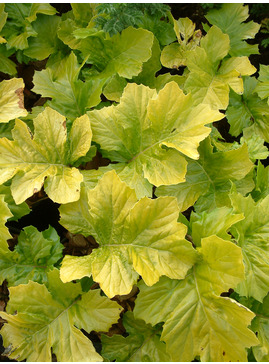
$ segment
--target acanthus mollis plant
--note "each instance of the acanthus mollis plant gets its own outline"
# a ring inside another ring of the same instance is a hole
[[[200,29],[188,18],[174,19],[166,4],[118,5],[72,4],[68,13],[58,14],[53,6],[46,4],[2,4],[0,8],[0,48],[1,70],[12,76],[16,74],[15,62],[35,65],[42,60],[44,68],[35,70],[31,95],[41,95],[39,106],[33,106],[31,112],[26,110],[23,97],[24,81],[20,77],[0,82],[0,281],[9,291],[9,300],[3,301],[1,333],[6,354],[10,359],[36,361],[79,361],[269,361],[269,323],[268,302],[269,280],[269,216],[268,212],[269,170],[266,166],[269,125],[269,87],[268,66],[253,67],[249,59],[250,54],[258,54],[258,45],[246,43],[259,31],[260,25],[248,20],[248,7],[240,4],[226,4],[208,11],[205,17],[208,22]],[[35,226],[26,226],[20,231],[12,229],[12,223],[26,218],[34,200],[50,199],[59,213],[59,222],[40,231]],[[181,74],[170,74],[169,67]]]

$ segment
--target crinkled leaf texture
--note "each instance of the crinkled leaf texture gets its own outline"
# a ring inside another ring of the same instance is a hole
[[[210,211],[216,207],[231,205],[227,194],[230,190],[231,186],[230,181],[240,184],[237,189],[244,194],[251,191],[254,186],[252,177],[247,175],[253,168],[253,163],[250,161],[246,144],[237,149],[223,152],[213,152],[213,147],[209,138],[202,142],[199,148],[200,157],[198,161],[192,160],[188,160],[188,167],[186,177],[186,182],[175,185],[158,187],[156,191],[157,196],[163,196],[167,195],[177,197],[180,211],[184,211],[196,202],[195,209],[198,213],[204,210]]]
[[[9,80],[5,80],[0,83],[0,123],[6,123],[15,118],[20,117],[26,116],[27,112],[24,108],[24,97],[23,95],[24,83],[22,78],[14,78]]]
[[[243,40],[255,38],[256,33],[260,30],[260,25],[252,21],[248,22],[245,22],[249,16],[248,7],[238,3],[227,3],[222,5],[222,9],[214,9],[208,12],[208,13],[205,17],[210,23],[216,25],[221,29],[223,33],[228,34],[230,39],[230,47],[229,54],[232,56],[248,56],[252,54],[259,54],[258,46],[257,44],[253,45],[246,42]]]
[[[0,138],[0,171],[1,169],[0,184],[12,178],[11,191],[16,204],[20,204],[35,193],[39,191],[44,183],[45,190],[50,198],[54,201],[60,203],[65,203],[78,200],[80,195],[80,185],[83,179],[82,175],[77,168],[70,167],[82,156],[85,156],[89,149],[91,144],[91,129],[89,120],[87,115],[82,116],[74,121],[70,132],[67,139],[67,133],[65,123],[65,117],[51,108],[47,108],[34,119],[34,124],[35,132],[33,138],[30,131],[25,123],[18,119],[12,132],[14,141],[11,141],[6,138]]]
[[[47,274],[62,256],[63,245],[60,243],[60,239],[55,230],[51,227],[45,231],[40,232],[32,226],[24,227],[24,231],[21,232],[18,238],[18,243],[15,247],[14,251],[0,249],[0,280],[1,284],[6,278],[9,286],[15,286],[21,284],[26,284],[30,280],[40,283],[47,283]]]
[[[244,259],[246,279],[240,283],[236,290],[241,296],[252,297],[261,302],[268,292],[269,288],[269,214],[268,210],[269,200],[269,195],[255,203],[251,196],[245,197],[233,190],[230,196],[233,208],[235,213],[244,213],[245,219],[236,223],[236,224],[231,227],[231,231],[242,251]]]
[[[125,89],[118,105],[106,107],[100,110],[94,110],[88,113],[91,122],[93,133],[93,140],[101,146],[103,156],[108,157],[110,160],[120,162],[124,167],[121,173],[121,177],[130,187],[135,188],[138,198],[148,195],[148,182],[156,186],[173,184],[185,181],[187,162],[183,155],[193,159],[199,159],[197,148],[200,142],[207,137],[211,130],[205,125],[221,119],[224,115],[212,109],[207,105],[202,105],[195,106],[191,95],[185,95],[175,82],[169,82],[159,93],[143,85],[128,84]]]
[[[61,216],[61,224],[73,233],[80,233],[85,236],[92,235],[100,246],[90,254],[82,257],[65,256],[61,269],[61,279],[66,282],[86,276],[93,276],[94,281],[98,282],[108,297],[129,294],[140,274],[147,285],[152,285],[158,281],[161,275],[166,275],[171,278],[183,278],[196,260],[196,253],[191,244],[185,238],[187,227],[181,223],[177,222],[179,212],[176,199],[172,197],[164,197],[153,200],[145,197],[138,201],[134,191],[119,179],[115,171],[110,171],[103,176],[93,190],[83,192],[79,201],[61,206],[60,210]]]
[[[6,348],[11,345],[8,357],[21,360],[26,359],[32,362],[51,361],[51,347],[58,361],[68,362],[93,361],[102,361],[102,357],[96,352],[92,343],[79,329],[83,329],[90,333],[93,330],[106,332],[112,324],[117,322],[122,308],[115,302],[111,301],[106,297],[100,296],[100,290],[92,290],[86,293],[82,292],[80,283],[76,284],[71,283],[63,284],[59,278],[58,269],[48,273],[48,286],[31,281],[27,284],[9,288],[10,294],[10,299],[7,305],[6,312],[1,312],[1,317],[7,321],[2,328],[1,333]]]
[[[201,45],[193,50],[187,53],[187,66],[190,72],[184,86],[187,92],[191,92],[197,104],[204,103],[208,104],[214,109],[226,109],[229,102],[229,89],[232,88],[237,94],[243,94],[243,83],[242,76],[253,74],[257,69],[252,65],[247,57],[235,57],[225,58],[228,54],[230,47],[229,35],[225,34],[216,26],[212,26],[205,37],[201,41]]]
[[[163,332],[161,338],[167,345],[167,350],[170,354],[173,361],[191,361],[199,354],[201,361],[247,361],[247,354],[245,348],[259,343],[254,333],[248,327],[254,315],[250,310],[230,298],[218,296],[223,292],[236,286],[244,277],[244,270],[241,249],[231,242],[223,240],[216,236],[210,236],[201,240],[201,248],[197,248],[201,256],[201,260],[197,262],[184,280],[171,280],[163,276],[153,287],[147,287],[143,283],[139,284],[140,292],[137,299],[134,311],[135,317],[140,318],[153,325],[164,321]]]
[[[128,311],[123,315],[123,323],[129,335],[130,336],[124,337],[120,335],[115,335],[111,337],[104,335],[101,336],[102,344],[102,356],[110,361],[114,360],[124,362],[167,362],[171,361],[170,355],[166,351],[166,346],[164,342],[160,341],[161,331],[159,324],[157,327],[153,327],[142,320],[134,319],[132,312]]]
[[[9,209],[7,204],[4,200],[5,196],[4,195],[0,195],[0,248],[6,251],[8,250],[8,245],[6,241],[8,239],[12,238],[12,237],[9,232],[7,226],[6,228],[5,224],[10,217],[12,217],[12,214]]]

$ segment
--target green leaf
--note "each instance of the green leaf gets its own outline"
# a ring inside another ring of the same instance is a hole
[[[260,341],[260,345],[256,346],[252,348],[253,353],[257,362],[269,362],[269,293],[264,299],[262,304],[258,303],[254,305],[253,310],[256,314],[256,317],[253,319],[251,327],[254,332],[257,332],[257,336]]]
[[[210,23],[215,25],[221,29],[223,33],[228,34],[230,39],[230,48],[229,53],[232,57],[235,56],[249,56],[252,54],[259,54],[258,45],[249,44],[244,40],[254,38],[256,34],[260,29],[260,25],[252,21],[248,22],[245,22],[249,16],[248,10],[248,6],[244,6],[243,4],[233,3],[227,3],[222,5],[221,9],[213,9],[209,11],[205,17]]]
[[[31,280],[40,283],[46,283],[48,279],[47,274],[62,256],[63,245],[60,243],[60,239],[55,230],[51,227],[45,231],[40,232],[35,228],[31,226],[25,228],[20,234],[18,238],[18,243],[15,247],[14,251],[0,249],[0,280],[1,284],[6,278],[9,286],[16,286],[20,284],[25,284]]]
[[[257,85],[257,80],[253,77],[248,77],[244,79],[244,95],[237,95],[235,92],[231,91],[230,96],[230,101],[229,106],[226,112],[228,122],[231,126],[229,131],[231,135],[238,136],[245,128],[250,127],[252,134],[256,134],[266,141],[269,142],[269,107],[266,101],[261,99],[256,95],[254,91]]]
[[[223,292],[236,286],[244,276],[244,270],[241,249],[231,242],[223,240],[214,235],[201,240],[201,246],[198,250],[201,255],[201,259],[193,268],[184,280],[170,280],[164,277],[152,287],[146,287],[143,283],[139,284],[140,292],[137,299],[134,311],[135,317],[142,319],[153,325],[164,321],[163,332],[161,338],[167,345],[167,350],[170,354],[173,361],[192,361],[199,354],[201,361],[247,361],[247,354],[245,348],[259,343],[253,332],[247,328],[255,315],[245,307],[230,298],[218,296]]]
[[[11,61],[8,57],[1,53],[0,54],[0,71],[4,73],[8,74],[12,76],[14,76],[17,74],[16,65],[13,61]]]
[[[11,346],[12,350],[8,353],[9,358],[19,358],[19,360],[38,361],[52,361],[51,348],[59,361],[70,361],[74,362],[85,361],[102,361],[101,355],[97,354],[92,343],[79,329],[83,329],[89,332],[93,330],[106,332],[112,324],[117,322],[121,308],[116,302],[112,302],[105,297],[100,296],[100,290],[94,290],[84,293],[79,284],[68,283],[64,284],[60,281],[57,269],[48,274],[48,282],[47,286],[31,281],[27,284],[9,288],[10,294],[10,299],[7,306],[7,312],[1,312],[1,316],[7,321],[1,331],[5,347]]]
[[[9,209],[7,204],[4,200],[5,195],[0,195],[0,212],[1,210],[0,219],[0,248],[6,251],[8,250],[8,245],[6,241],[7,240],[11,238],[12,238],[5,224],[10,217],[12,217],[12,215]]]
[[[260,64],[259,79],[258,77],[259,82],[256,87],[255,90],[258,94],[261,99],[265,99],[269,97],[269,66],[264,65]],[[267,102],[268,104],[268,99]]]
[[[2,194],[5,196],[4,199],[5,201],[8,205],[9,210],[10,210],[13,216],[8,219],[10,220],[17,220],[26,215],[31,211],[26,202],[24,202],[21,204],[17,205],[14,200],[11,193],[10,186],[0,185],[0,194]]]
[[[80,184],[83,178],[78,169],[69,166],[80,156],[86,153],[90,147],[91,139],[91,130],[88,117],[85,115],[75,120],[68,140],[65,123],[65,117],[61,115],[53,109],[47,108],[34,119],[34,125],[35,131],[34,138],[25,123],[18,119],[12,132],[14,141],[11,141],[5,138],[0,138],[0,165],[1,173],[0,184],[14,177],[11,184],[11,190],[14,201],[18,204],[23,202],[34,193],[40,190],[43,184],[48,195],[54,202],[63,203],[78,200],[80,195]],[[80,135],[82,141],[78,141]]]
[[[24,54],[29,57],[39,60],[42,60],[50,56],[50,54],[58,52],[63,48],[63,43],[58,39],[57,34],[57,30],[59,25],[61,21],[61,18],[57,16],[39,15],[38,20],[33,24],[33,28],[37,35],[36,37],[31,37],[28,42],[29,46],[25,51],[24,49]],[[41,5],[39,4],[32,4],[35,5]]]
[[[146,324],[143,320],[135,320],[132,312],[128,311],[123,315],[123,323],[130,336],[124,337],[120,335],[115,335],[111,337],[104,335],[101,336],[102,346],[102,356],[110,361],[114,360],[124,362],[143,362],[147,361],[158,362],[167,362],[171,361],[170,355],[166,351],[166,345],[160,341],[161,331],[159,327],[154,328],[150,325]]]
[[[259,160],[257,167],[257,171],[255,181],[255,188],[251,193],[252,196],[255,201],[257,201],[266,197],[269,193],[269,167],[264,167]]]
[[[224,58],[228,54],[230,47],[229,37],[225,34],[216,26],[212,26],[205,37],[201,41],[201,45],[194,50],[187,53],[187,66],[190,71],[184,86],[187,92],[191,92],[197,104],[202,103],[206,103],[215,109],[226,109],[229,102],[229,88],[231,87],[237,94],[243,94],[243,85],[242,76],[253,74],[256,70],[247,57],[240,57]]]
[[[102,78],[98,76],[91,78],[84,82],[78,79],[80,68],[76,56],[72,52],[69,56],[54,63],[49,67],[44,70],[35,72],[33,80],[34,86],[33,91],[40,94],[44,97],[50,97],[53,99],[47,102],[47,104],[73,121],[77,117],[83,115],[90,108],[97,105],[100,101],[100,95],[102,91],[102,88],[107,78]]]
[[[24,106],[24,97],[23,95],[24,83],[22,78],[14,78],[9,80],[5,80],[0,83],[0,123],[6,123],[15,118],[22,116],[26,116],[27,112]]]
[[[240,283],[236,290],[241,296],[252,297],[261,302],[268,292],[269,288],[269,248],[268,244],[269,234],[269,219],[268,208],[269,196],[255,203],[251,196],[245,197],[233,190],[230,196],[233,208],[235,213],[244,213],[245,219],[237,223],[231,227],[231,232],[238,244],[242,249],[244,259],[246,279],[241,283]]]
[[[113,161],[124,162],[130,170],[143,170],[142,176],[156,186],[163,184],[175,184],[185,180],[187,162],[181,153],[191,158],[198,159],[199,155],[197,148],[199,144],[210,132],[209,128],[204,125],[220,119],[223,115],[216,111],[211,110],[209,106],[203,105],[193,106],[194,101],[190,95],[185,95],[175,82],[170,82],[156,95],[156,91],[142,85],[128,84],[124,90],[119,105],[107,107],[100,110],[94,110],[88,113],[90,118],[93,131],[93,140],[101,146],[103,156]]]
[[[180,211],[184,211],[191,206],[198,200],[198,205],[196,202],[195,209],[198,213],[204,210],[210,211],[216,207],[230,206],[230,202],[227,194],[230,190],[230,181],[240,182],[244,181],[243,185],[238,188],[246,193],[249,192],[255,187],[250,175],[250,182],[245,178],[252,169],[253,165],[248,156],[248,152],[246,144],[235,150],[220,152],[214,152],[209,138],[202,142],[198,150],[200,157],[198,161],[188,160],[188,165],[186,177],[186,182],[175,185],[158,187],[156,191],[157,196],[163,196],[167,195],[177,197]]]
[[[52,15],[56,14],[57,12],[55,8],[49,4],[45,3],[32,3],[31,6],[29,15],[27,18],[28,21],[31,22],[35,21],[37,18],[37,14],[41,14]]]
[[[253,129],[254,128],[250,127],[249,128],[245,128],[243,131],[243,137],[240,138],[240,142],[241,144],[246,143],[248,147],[249,155],[251,160],[256,161],[256,159],[262,159],[260,160],[267,159],[269,155],[269,153],[268,149],[264,143],[264,139],[259,136],[258,134],[254,133],[253,134]],[[258,128],[260,128],[260,133],[263,133],[262,128],[259,127],[262,125],[258,125]]]
[[[61,224],[73,233],[80,233],[85,236],[92,235],[100,246],[89,255],[81,257],[65,256],[61,269],[61,280],[68,281],[92,275],[94,280],[99,283],[102,289],[109,298],[118,294],[123,295],[130,292],[139,275],[143,278],[147,285],[152,285],[158,281],[161,275],[166,275],[172,278],[183,277],[194,262],[196,258],[195,252],[189,242],[184,239],[187,228],[177,221],[179,211],[175,199],[170,197],[164,197],[154,200],[145,197],[137,202],[135,192],[119,179],[115,171],[110,171],[103,176],[93,190],[82,192],[81,199],[77,202],[61,206],[60,210],[61,216]]]

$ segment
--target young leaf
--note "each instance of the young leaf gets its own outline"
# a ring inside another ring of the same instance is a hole
[[[200,212],[204,210],[210,211],[216,207],[224,206],[230,203],[227,193],[231,186],[229,181],[236,181],[240,182],[253,168],[253,163],[249,160],[247,148],[245,144],[238,149],[222,152],[214,152],[209,138],[202,142],[198,150],[200,154],[200,158],[198,161],[188,160],[188,167],[186,177],[186,182],[170,186],[162,186],[156,189],[157,196],[163,196],[167,195],[177,197],[180,211],[184,211],[195,203],[200,198],[198,206],[196,203],[196,211]],[[250,183],[244,183],[242,187],[244,193],[250,192],[254,186],[253,181]]]
[[[163,332],[161,338],[167,345],[167,350],[170,354],[173,361],[192,361],[199,354],[201,361],[247,361],[246,348],[259,343],[253,332],[247,328],[255,315],[245,307],[226,297],[218,297],[222,292],[236,286],[244,276],[244,270],[241,249],[231,242],[223,240],[214,235],[201,240],[201,248],[197,248],[201,256],[201,260],[196,263],[192,270],[183,281],[171,280],[165,277],[161,278],[159,282],[151,287],[146,287],[143,283],[139,284],[140,292],[137,299],[134,311],[134,316],[154,325],[160,322],[164,322]]]
[[[44,70],[35,72],[33,80],[34,86],[33,91],[40,94],[44,97],[50,97],[53,99],[47,102],[47,104],[68,118],[72,120],[79,116],[83,115],[90,108],[97,105],[100,101],[100,96],[104,83],[107,79],[107,77],[93,77],[84,82],[78,79],[80,68],[75,54],[71,53],[70,55],[55,62]]]
[[[215,25],[221,29],[223,33],[228,34],[230,39],[230,48],[229,53],[232,57],[237,56],[248,56],[252,54],[259,54],[258,45],[249,44],[244,40],[254,38],[256,34],[260,29],[260,25],[252,21],[248,22],[245,22],[249,16],[248,7],[238,3],[227,3],[222,5],[221,9],[213,9],[207,13],[206,18],[210,23]]]
[[[24,107],[24,97],[23,95],[24,83],[22,78],[14,78],[9,80],[5,80],[0,83],[0,123],[8,123],[9,121],[18,117],[22,117],[27,115],[27,111]]]
[[[261,302],[268,292],[269,288],[269,248],[268,244],[269,234],[269,219],[268,210],[269,196],[255,203],[251,196],[245,197],[233,190],[230,196],[233,208],[235,213],[244,213],[245,219],[236,223],[231,227],[231,231],[242,251],[244,259],[246,279],[241,283],[240,283],[236,290],[241,296],[252,297]]]
[[[161,331],[159,327],[153,327],[142,320],[135,320],[132,312],[128,311],[123,315],[123,323],[130,336],[124,337],[120,335],[115,335],[111,337],[104,335],[101,336],[102,344],[102,356],[110,361],[114,360],[124,362],[143,362],[147,361],[158,362],[167,362],[171,361],[170,355],[166,351],[166,344],[160,341]]]
[[[12,215],[9,209],[7,204],[4,200],[5,195],[0,195],[0,209],[1,213],[0,218],[0,248],[4,250],[4,251],[8,250],[8,246],[6,240],[12,238],[5,224],[6,223],[8,218],[12,217]]]
[[[66,282],[86,276],[93,276],[94,281],[98,282],[108,297],[127,294],[131,291],[133,284],[137,281],[139,273],[148,285],[152,285],[158,281],[161,275],[166,275],[172,278],[183,278],[196,259],[196,253],[189,242],[185,238],[187,227],[177,221],[179,211],[175,198],[165,197],[153,200],[145,197],[137,202],[135,192],[119,179],[115,171],[110,171],[103,176],[93,190],[83,192],[80,201],[64,205],[60,207],[61,219],[61,224],[73,233],[80,233],[86,236],[93,235],[99,245],[90,255],[79,257],[66,256],[63,261],[61,269],[61,279]]]
[[[63,247],[55,230],[51,227],[45,231],[40,232],[35,228],[31,226],[25,228],[20,234],[18,238],[18,243],[15,247],[14,251],[0,249],[0,283],[7,279],[9,286],[16,286],[20,284],[26,284],[30,280],[40,283],[47,283],[47,274],[62,256]]]
[[[238,94],[243,94],[243,85],[242,76],[253,74],[256,70],[247,57],[240,57],[224,58],[228,54],[230,47],[229,36],[225,34],[216,26],[212,26],[205,37],[201,41],[201,45],[194,50],[187,52],[187,66],[190,72],[184,86],[187,92],[191,92],[197,104],[203,103],[207,103],[214,109],[226,109],[229,102],[229,86]]]
[[[261,100],[254,92],[258,82],[254,77],[248,77],[244,79],[244,95],[237,95],[235,92],[231,91],[230,96],[229,106],[226,111],[227,119],[231,127],[229,131],[231,135],[238,136],[245,128],[249,127],[251,134],[256,134],[269,143],[269,106],[265,100]]]
[[[57,269],[48,274],[48,282],[47,286],[30,281],[27,285],[21,285],[9,288],[10,294],[10,299],[7,305],[7,312],[1,312],[1,317],[7,321],[1,331],[5,347],[11,346],[12,350],[8,353],[9,358],[32,361],[52,361],[51,348],[59,361],[70,361],[74,362],[85,361],[102,361],[102,357],[96,352],[92,343],[80,330],[82,328],[88,332],[94,331],[107,331],[113,323],[117,322],[121,308],[116,302],[111,301],[106,297],[100,296],[100,290],[94,290],[84,293],[79,284],[68,283],[64,285],[59,278]]]
[[[193,159],[199,159],[197,148],[200,142],[209,134],[211,129],[204,125],[222,118],[223,114],[212,110],[206,105],[199,105],[194,107],[191,95],[185,95],[175,82],[170,82],[156,95],[156,91],[142,85],[128,84],[124,90],[119,105],[107,107],[100,110],[94,110],[88,113],[90,118],[93,131],[93,140],[101,146],[104,156],[114,161],[123,162],[135,176],[135,170],[141,171],[143,177],[156,186],[183,182],[185,178],[187,162],[181,153]],[[138,187],[136,181],[131,187]]]
[[[75,160],[86,154],[90,147],[91,141],[91,132],[90,123],[87,115],[78,118],[74,121],[68,140],[65,124],[65,117],[51,108],[47,108],[34,119],[35,134],[33,138],[25,123],[18,119],[12,132],[14,141],[11,141],[5,138],[0,138],[0,166],[1,172],[0,183],[3,183],[14,176],[11,185],[11,191],[16,204],[20,204],[35,193],[40,190],[43,184],[48,196],[54,201],[60,203],[65,203],[79,199],[80,191],[80,184],[83,178],[78,169],[69,167]]]

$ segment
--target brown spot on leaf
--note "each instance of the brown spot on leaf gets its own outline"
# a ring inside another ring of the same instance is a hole
[[[65,130],[66,128],[66,119],[63,123],[63,126]]]
[[[20,88],[15,91],[15,92],[19,99],[18,102],[18,106],[23,109],[24,109],[24,101],[23,88]]]
[[[223,351],[223,357],[225,355],[225,351]]]

